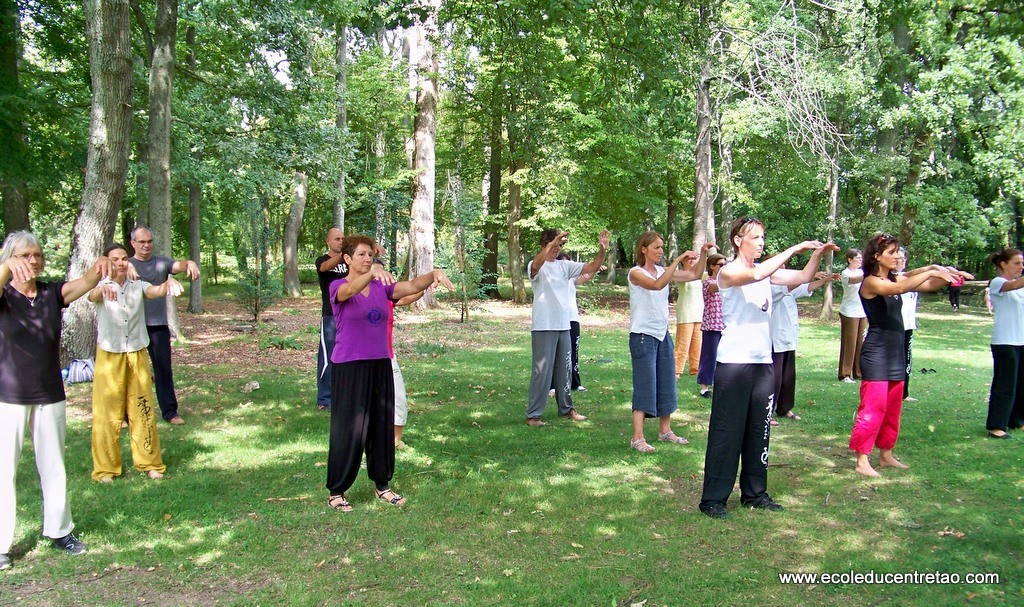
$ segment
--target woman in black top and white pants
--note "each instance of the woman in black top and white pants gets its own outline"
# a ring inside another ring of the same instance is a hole
[[[719,344],[705,464],[705,475],[700,511],[712,518],[726,518],[725,507],[736,479],[737,467],[742,459],[740,478],[741,502],[744,506],[775,511],[783,509],[769,497],[766,488],[770,423],[773,411],[774,378],[770,330],[771,302],[771,284],[795,286],[812,281],[823,254],[838,247],[816,241],[807,241],[791,247],[761,264],[755,263],[764,249],[764,225],[756,219],[744,216],[733,223],[730,233],[730,241],[736,252],[735,260],[723,267],[718,276],[725,327]],[[793,255],[805,251],[814,251],[803,270],[784,269],[784,265]]]

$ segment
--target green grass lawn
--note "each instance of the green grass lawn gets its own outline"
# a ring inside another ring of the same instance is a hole
[[[29,440],[21,461],[15,567],[0,576],[0,605],[643,605],[1022,605],[1024,543],[1024,433],[1011,442],[985,439],[984,421],[991,368],[988,341],[992,318],[973,307],[955,316],[940,301],[923,302],[913,367],[936,368],[934,375],[915,373],[910,389],[920,401],[906,406],[897,454],[911,469],[884,471],[880,481],[856,476],[847,446],[859,386],[835,382],[839,326],[804,320],[799,351],[796,411],[803,421],[783,420],[773,432],[769,489],[785,513],[738,510],[734,493],[728,521],[711,520],[698,512],[710,401],[697,398],[694,380],[684,375],[674,429],[692,442],[685,447],[658,443],[648,456],[629,449],[631,384],[626,324],[620,311],[595,310],[584,319],[581,372],[588,391],[575,397],[588,422],[559,421],[551,400],[544,429],[525,427],[524,412],[530,364],[528,317],[511,319],[479,311],[463,326],[449,309],[428,313],[428,322],[404,322],[397,328],[401,360],[412,402],[405,450],[398,453],[394,487],[410,500],[402,510],[377,501],[363,472],[349,495],[356,511],[346,515],[328,509],[324,486],[328,415],[313,409],[315,387],[310,368],[254,367],[241,379],[237,369],[211,365],[176,368],[185,426],[159,425],[169,475],[156,483],[131,470],[110,486],[91,482],[87,387],[72,390],[66,459],[77,534],[91,546],[88,555],[68,559],[39,540],[40,496]],[[999,573],[1001,584],[912,585],[781,585],[779,572],[852,572]],[[249,379],[258,379],[262,389],[246,395],[238,390]]]

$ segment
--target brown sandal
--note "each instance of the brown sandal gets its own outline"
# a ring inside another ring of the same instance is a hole
[[[333,508],[335,510],[343,512],[352,512],[353,508],[352,507],[343,494],[339,495],[333,495],[329,496],[327,503],[329,507]]]

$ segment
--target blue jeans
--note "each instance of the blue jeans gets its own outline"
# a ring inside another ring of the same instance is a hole
[[[322,317],[320,337],[317,359],[317,395],[316,404],[330,406],[331,402],[331,365],[330,357],[334,348],[336,336],[336,324],[335,319],[332,315]]]
[[[668,331],[661,341],[645,334],[630,333],[630,348],[632,367],[633,390],[632,411],[642,411],[646,417],[665,417],[677,410],[677,399],[675,369],[674,346]]]

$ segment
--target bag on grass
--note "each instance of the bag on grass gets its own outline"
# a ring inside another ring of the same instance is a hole
[[[93,380],[94,366],[94,359],[90,358],[88,359],[76,359],[72,360],[69,366],[67,380],[69,384],[85,382],[90,382]]]

